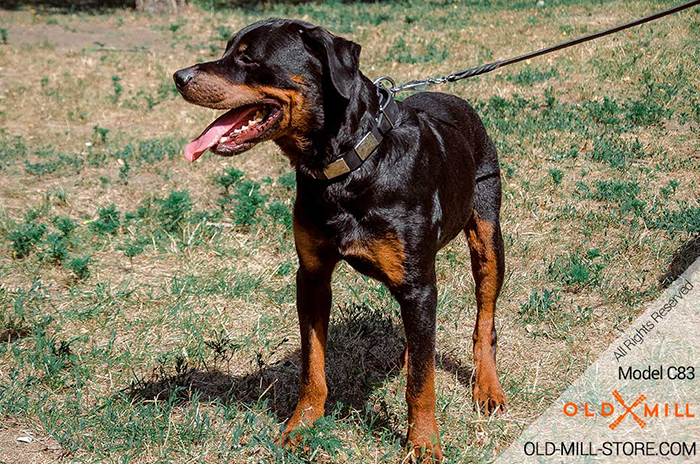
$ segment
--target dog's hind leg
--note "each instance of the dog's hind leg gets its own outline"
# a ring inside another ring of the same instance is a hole
[[[503,283],[505,267],[504,248],[500,227],[499,216],[501,191],[500,178],[494,175],[477,183],[475,193],[474,211],[465,229],[471,256],[472,270],[475,281],[477,308],[477,314],[473,337],[473,352],[475,367],[475,380],[473,392],[473,400],[488,413],[505,409],[505,395],[498,379],[496,368],[496,357],[497,335],[494,322],[496,302]]]

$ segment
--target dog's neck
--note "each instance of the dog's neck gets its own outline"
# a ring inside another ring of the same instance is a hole
[[[317,129],[304,136],[290,136],[277,139],[277,143],[290,160],[297,171],[306,176],[313,177],[312,173],[320,171],[352,149],[371,128],[374,124],[379,111],[379,99],[375,85],[361,73],[356,81],[354,90],[350,99],[335,98],[325,99],[321,105],[323,109],[323,117]],[[325,94],[330,95],[335,93],[329,90]]]

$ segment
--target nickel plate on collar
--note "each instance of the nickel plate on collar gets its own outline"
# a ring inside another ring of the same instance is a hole
[[[343,158],[341,158],[328,165],[324,170],[324,173],[328,179],[330,179],[349,172],[351,171]]]
[[[362,161],[366,160],[367,157],[371,155],[374,149],[379,145],[379,141],[377,140],[372,132],[368,132],[359,143],[355,146],[354,150]]]

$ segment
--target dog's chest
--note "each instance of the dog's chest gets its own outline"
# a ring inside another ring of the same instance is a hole
[[[303,188],[298,191],[295,213],[307,224],[311,233],[319,238],[322,248],[332,248],[336,255],[347,262],[358,271],[391,286],[396,286],[404,283],[407,258],[410,249],[406,242],[406,217],[408,213],[401,197],[386,189],[377,188],[371,185],[362,185],[366,188],[331,188],[323,190],[307,190]]]
[[[406,259],[405,246],[399,231],[394,228],[376,212],[369,213],[359,217],[347,211],[342,211],[327,218],[324,228],[334,247],[340,256],[358,271],[377,279],[391,286],[400,285],[404,280],[404,271]]]

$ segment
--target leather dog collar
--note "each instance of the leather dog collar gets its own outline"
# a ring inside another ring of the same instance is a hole
[[[394,128],[398,117],[399,111],[398,107],[391,91],[381,84],[377,84],[378,93],[380,98],[380,110],[371,129],[360,140],[350,151],[328,165],[321,171],[312,172],[314,179],[331,179],[348,173],[360,167],[368,157],[373,154],[387,133]]]

